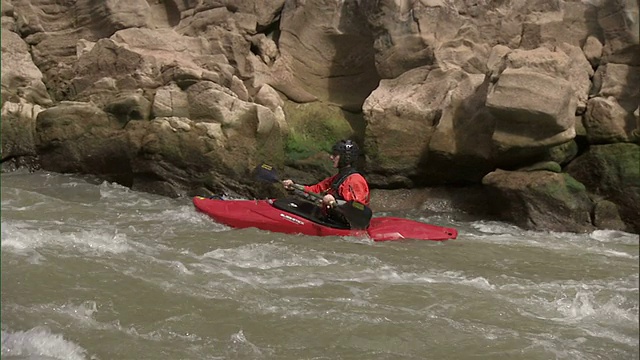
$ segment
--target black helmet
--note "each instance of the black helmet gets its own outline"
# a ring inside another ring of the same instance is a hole
[[[357,144],[351,140],[341,140],[332,146],[332,155],[340,155],[338,166],[342,168],[342,167],[354,164],[358,158],[359,154],[359,149]]]

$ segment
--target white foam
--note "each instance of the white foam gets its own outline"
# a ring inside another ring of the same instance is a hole
[[[602,242],[610,242],[623,244],[638,245],[639,243],[639,235],[620,231],[612,230],[597,230],[592,232],[589,236],[592,239]]]
[[[52,333],[47,327],[36,327],[26,331],[18,331],[14,332],[2,330],[1,334],[2,340],[2,357],[17,356],[29,357],[36,356],[42,358],[65,360],[82,360],[86,359],[86,350],[69,340],[65,340],[62,335]]]
[[[178,271],[179,273],[189,275],[193,275],[194,273],[185,266],[182,262],[178,261],[169,261],[170,267]]]
[[[625,252],[612,250],[610,249],[604,249],[606,250],[601,250],[602,254],[606,255],[604,256],[616,257],[634,259],[638,259],[638,256],[636,256],[629,254]]]
[[[204,254],[200,259],[213,259],[229,263],[241,268],[257,268],[262,270],[286,267],[299,266],[326,266],[335,263],[319,255],[311,257],[305,257],[301,254],[295,255],[285,247],[285,248],[270,244],[251,244],[236,248],[228,249],[218,249]]]
[[[110,253],[114,254],[123,253],[131,250],[126,235],[122,233],[114,232],[103,229],[82,230],[77,232],[62,232],[58,230],[33,229],[30,224],[17,222],[8,222],[2,221],[2,238],[0,242],[2,249],[23,255],[31,255],[34,250],[45,247],[54,246],[79,250],[84,253],[99,254]]]
[[[254,344],[249,341],[242,330],[241,330],[236,333],[232,334],[230,338],[230,348],[236,355],[249,356],[252,358],[260,358],[264,356],[263,352]]]
[[[485,234],[510,234],[508,235],[519,234],[526,231],[514,225],[509,224],[501,222],[491,221],[476,221],[471,223],[472,227]]]

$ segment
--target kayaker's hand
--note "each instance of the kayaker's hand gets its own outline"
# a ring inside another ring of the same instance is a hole
[[[282,183],[285,189],[288,190],[293,190],[294,188],[293,189],[294,182],[292,180],[288,179],[284,180],[283,179]]]
[[[331,207],[335,204],[336,200],[334,196],[332,195],[328,194],[323,197],[322,202],[324,206]]]

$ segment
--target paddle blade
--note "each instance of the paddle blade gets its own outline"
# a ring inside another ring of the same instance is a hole
[[[352,229],[366,229],[369,225],[370,221],[372,217],[372,213],[371,209],[367,206],[359,202],[354,201],[350,201],[342,205],[335,207],[344,217],[350,225]]]
[[[262,164],[257,166],[255,170],[255,175],[257,179],[262,181],[272,183],[276,183],[280,181],[275,169],[271,166],[267,164]]]

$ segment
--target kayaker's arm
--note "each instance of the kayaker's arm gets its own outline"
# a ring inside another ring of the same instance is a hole
[[[298,184],[291,182],[288,187],[284,186],[289,190],[295,191],[298,195],[299,195],[306,198],[316,202],[321,202],[323,197],[319,194],[307,191],[306,186]]]
[[[335,177],[335,175],[325,179],[314,185],[305,186],[305,191],[319,194],[324,192],[330,189],[333,181]]]

